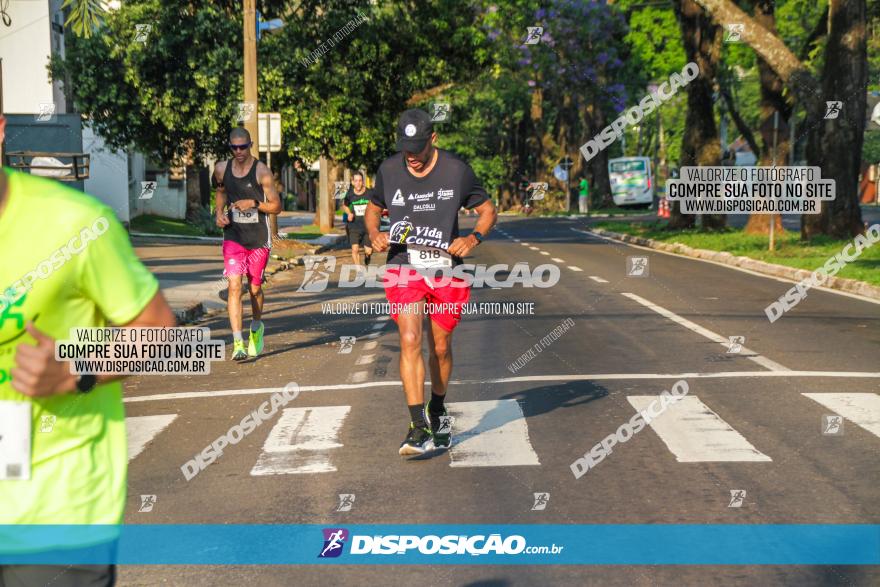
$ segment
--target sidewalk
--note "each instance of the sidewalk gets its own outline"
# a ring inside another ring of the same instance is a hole
[[[132,236],[132,243],[136,253],[143,263],[158,279],[164,296],[181,323],[188,323],[207,313],[220,310],[225,311],[226,305],[225,294],[227,286],[223,273],[223,260],[220,242],[156,236]],[[292,266],[301,264],[303,255],[315,254],[337,246],[344,236],[336,235],[326,235],[312,241],[280,242],[273,249],[265,271],[266,284],[270,284],[271,276]],[[293,227],[289,226],[281,231],[288,232]]]

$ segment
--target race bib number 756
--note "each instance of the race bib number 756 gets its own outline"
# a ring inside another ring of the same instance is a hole
[[[0,401],[0,480],[26,480],[30,478],[31,453],[31,404],[27,402]]]

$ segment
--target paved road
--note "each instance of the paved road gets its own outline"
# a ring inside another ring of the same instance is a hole
[[[534,303],[534,315],[469,315],[455,333],[455,380],[449,392],[458,437],[452,450],[428,460],[404,460],[395,452],[406,431],[407,416],[398,379],[398,345],[391,322],[380,316],[323,314],[322,304],[385,301],[380,289],[330,287],[324,292],[301,293],[302,269],[280,274],[267,295],[267,353],[253,362],[214,364],[210,377],[135,378],[126,383],[129,432],[140,440],[130,464],[127,523],[346,524],[373,523],[585,523],[880,523],[877,456],[880,445],[880,304],[818,290],[773,325],[762,310],[791,286],[788,282],[608,241],[584,233],[582,219],[504,219],[493,237],[477,250],[473,263],[553,263],[562,274],[555,288],[475,289],[472,301]],[[876,567],[481,566],[453,567],[123,567],[119,585],[383,585],[398,582],[438,585],[766,585],[866,585],[880,582]],[[317,389],[302,392],[283,416],[262,426],[188,483],[179,467],[266,399],[268,392],[228,392],[282,387],[290,381]],[[688,397],[577,480],[568,466],[679,378],[689,383]],[[564,321],[575,325],[514,373],[507,367]],[[627,257],[648,257],[648,277],[627,277]],[[843,416],[843,434],[821,434],[825,416]],[[205,321],[218,336],[230,337],[224,317]],[[158,496],[152,513],[138,513],[142,493]],[[356,495],[352,510],[338,513],[339,493]],[[550,493],[546,510],[532,511],[535,492]],[[729,336],[744,336],[740,353],[728,353]],[[341,353],[340,336],[358,337],[350,353]],[[746,491],[740,507],[731,507],[731,490]]]

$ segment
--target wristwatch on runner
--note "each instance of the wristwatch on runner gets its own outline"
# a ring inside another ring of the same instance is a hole
[[[97,376],[89,374],[84,374],[79,377],[76,382],[76,393],[80,393],[83,394],[91,392],[97,384]]]
[[[470,234],[473,236],[477,239],[478,243],[478,244],[482,243],[484,239],[483,235],[479,232],[478,231],[474,231]]]

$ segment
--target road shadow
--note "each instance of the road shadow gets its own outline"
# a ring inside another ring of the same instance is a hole
[[[607,396],[609,392],[605,387],[589,381],[573,381],[564,383],[537,387],[511,393],[497,399],[511,399],[518,402],[524,418],[542,415],[556,410],[576,407],[587,404]],[[468,430],[455,429],[454,434],[460,436],[478,430],[482,433],[502,427],[513,420],[518,419],[520,415],[499,407],[488,411],[484,414],[476,425]]]

